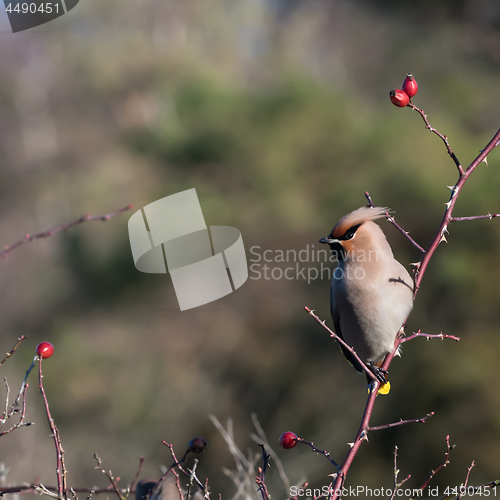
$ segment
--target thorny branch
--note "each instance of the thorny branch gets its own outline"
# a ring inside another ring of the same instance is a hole
[[[338,465],[331,456],[329,452],[322,450],[318,448],[311,442],[305,440],[297,436],[296,441],[299,442],[303,443],[309,446],[313,452],[324,455],[332,464],[337,470],[337,472],[340,468]]]
[[[55,424],[50,412],[49,405],[42,382],[43,377],[42,372],[42,359],[41,355],[38,359],[39,365],[39,387],[44,401],[46,414],[55,444],[56,454],[56,470],[58,489],[58,498],[63,499],[67,499],[67,472],[64,459],[64,450],[63,450],[59,434],[59,430]]]
[[[394,216],[390,214],[387,210],[385,214],[387,220],[400,232],[410,241],[410,243],[423,253],[425,250],[410,236],[408,231],[404,230],[395,220]],[[368,202],[368,206],[372,207],[376,207],[371,198],[370,194],[365,190],[365,196]]]
[[[455,186],[450,187],[451,191],[450,199],[446,204],[446,209],[441,223],[436,234],[433,239],[429,247],[424,253],[420,262],[416,267],[415,272],[415,280],[414,297],[416,296],[429,261],[441,242],[446,241],[445,233],[448,233],[448,226],[452,220],[452,215],[458,196],[467,180],[480,163],[486,159],[488,155],[497,145],[500,138],[500,128],[487,145],[475,159],[460,176]]]
[[[460,341],[460,337],[455,336],[451,335],[446,335],[442,333],[438,334],[430,334],[422,333],[420,330],[415,333],[406,337],[399,337],[399,344],[412,340],[418,337],[423,337],[427,340],[436,339],[442,339],[440,340],[448,339],[457,341]]]
[[[446,148],[448,153],[454,162],[458,170],[460,175],[463,175],[464,173],[463,169],[458,159],[455,154],[452,150],[447,139],[446,135],[441,134],[438,130],[431,126],[424,111],[420,109],[412,103],[410,102],[409,106],[421,116],[425,124],[425,128],[431,132],[437,135],[443,142]]]
[[[353,355],[367,374],[371,377],[373,381],[377,381],[376,377],[370,369],[359,357],[353,348],[346,343],[345,341],[326,325],[326,320],[321,320],[315,313],[313,309],[312,311],[309,307],[305,306],[304,308],[306,312],[310,314],[319,324],[329,332],[331,337],[338,341],[343,346]]]
[[[453,222],[467,221],[485,219],[492,219],[500,216],[500,214],[488,214],[486,215],[473,216],[463,217],[453,217],[450,219],[452,223]]]
[[[424,112],[410,102],[409,106],[420,114],[425,124],[426,128],[438,136],[443,142],[459,173],[459,178],[454,186],[450,186],[451,194],[442,220],[434,237],[426,250],[410,237],[409,233],[400,226],[388,212],[386,217],[410,242],[414,246],[420,250],[422,254],[420,262],[415,265],[414,274],[414,300],[430,260],[440,244],[447,239],[444,234],[448,233],[448,227],[451,222],[466,220],[473,220],[487,217],[481,216],[462,218],[454,218],[452,214],[458,197],[466,181],[481,162],[486,161],[488,155],[496,146],[500,145],[500,128],[486,146],[468,167],[464,170],[449,143],[447,137],[431,126]],[[349,444],[351,448],[348,453],[335,478],[331,500],[338,498],[344,484],[347,473],[362,442],[367,439],[367,434],[374,405],[381,382],[375,379],[365,364],[361,362],[361,366],[371,376],[373,380],[359,429],[354,441]],[[441,335],[434,336],[418,332],[406,338],[397,337],[392,351],[387,355],[380,369],[387,371],[392,360],[396,354],[401,343],[420,336],[424,336],[428,339],[433,338],[451,338],[458,341],[458,337]],[[352,348],[348,346],[330,329],[326,326],[325,322],[319,319],[309,307],[304,308],[312,316],[337,340],[353,354],[357,360],[361,361]],[[370,206],[375,206],[368,192],[364,192]],[[488,214],[487,218],[494,218]],[[422,488],[427,484],[431,476]]]
[[[426,420],[434,415],[434,412],[431,412],[424,417],[419,419],[400,420],[400,421],[383,425],[372,427],[368,427],[367,431],[373,431],[385,429],[402,425],[404,425],[412,423],[425,423]]]
[[[450,463],[449,459],[451,451],[455,448],[455,445],[450,445],[449,436],[450,435],[446,436],[447,450],[445,454],[445,459],[443,463],[438,467],[430,472],[427,478],[417,491],[416,490],[414,496],[418,496],[419,491],[423,493],[425,489],[436,474],[440,470],[445,467]]]
[[[38,239],[44,239],[52,236],[57,233],[65,231],[74,226],[91,221],[106,221],[124,212],[132,209],[134,205],[127,205],[127,206],[116,210],[110,213],[100,216],[85,215],[69,223],[58,225],[50,229],[33,235],[27,234],[17,242],[10,246],[6,246],[4,250],[0,254],[0,259],[4,259],[10,255],[13,251],[26,244]]]

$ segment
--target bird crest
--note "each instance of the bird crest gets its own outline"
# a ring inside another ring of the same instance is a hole
[[[347,230],[354,226],[357,226],[365,222],[375,220],[384,217],[389,210],[387,207],[362,207],[346,215],[336,224],[331,233],[331,237],[338,238],[345,234]]]

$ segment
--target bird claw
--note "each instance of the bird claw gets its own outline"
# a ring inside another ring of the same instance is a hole
[[[370,362],[369,366],[373,374],[376,378],[377,380],[383,384],[387,384],[387,379],[388,371]]]

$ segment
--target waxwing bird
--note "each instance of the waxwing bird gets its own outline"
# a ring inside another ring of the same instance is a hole
[[[375,376],[385,384],[386,378],[379,368],[385,357],[393,348],[397,336],[413,306],[413,281],[406,269],[396,260],[381,228],[373,221],[385,216],[388,208],[362,207],[344,216],[335,226],[329,236],[321,239],[319,243],[327,243],[338,260],[338,265],[333,276],[330,293],[330,307],[336,334],[352,347],[361,360],[372,367]],[[364,370],[356,359],[348,350],[341,346],[342,351],[347,359],[360,373]]]

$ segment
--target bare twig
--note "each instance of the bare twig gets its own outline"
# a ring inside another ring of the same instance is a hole
[[[181,486],[180,479],[180,475],[174,470],[172,470],[172,475],[173,473],[176,479],[176,484],[177,490],[179,494],[179,498],[180,500],[184,500],[184,494]],[[190,489],[192,485],[192,480],[190,478]],[[188,490],[188,495],[187,500],[189,500],[189,492]]]
[[[158,482],[154,486],[151,493],[151,497],[156,495],[159,491],[163,481],[164,481],[167,476],[175,467],[179,467],[181,469],[179,464],[184,462],[189,454],[190,452],[197,453],[201,453],[205,449],[208,444],[206,440],[202,437],[198,436],[190,440],[188,447],[179,461],[175,458],[174,462],[166,470]],[[163,440],[163,444],[164,444],[170,447],[171,446]],[[183,495],[180,489],[181,500],[183,500]],[[192,471],[191,474],[195,474]],[[171,449],[172,453],[174,451]],[[196,460],[196,465],[198,462]],[[176,477],[178,475],[175,473]]]
[[[457,500],[461,499],[466,493],[468,497],[468,490],[467,492],[469,478],[471,470],[475,466],[475,462],[473,460],[471,464],[467,469],[467,471],[466,478],[464,484],[460,486],[459,491],[459,495],[457,496]]]
[[[27,338],[28,338],[28,336],[22,335],[18,340],[17,342],[11,350],[10,352],[6,353],[6,355],[4,359],[0,362],[0,366],[2,366],[7,360],[15,351],[21,342]]]
[[[285,470],[281,461],[278,454],[274,451],[272,447],[269,443],[266,435],[263,429],[258,420],[256,413],[252,413],[251,418],[257,432],[257,435],[251,433],[251,438],[260,445],[260,444],[264,444],[269,454],[272,458],[275,466],[277,470],[279,476],[283,484],[286,494],[289,494],[290,490],[290,482],[286,474]]]
[[[452,222],[469,221],[473,220],[488,219],[492,219],[500,216],[500,214],[489,214],[485,215],[474,216],[462,217],[453,217],[449,220]]]
[[[0,488],[0,496],[7,493],[16,492],[23,492],[38,491],[35,489],[41,485],[33,483],[28,485],[24,484],[19,486]],[[76,493],[86,493],[90,495],[97,494],[104,494],[109,495],[110,491],[112,491],[112,486],[105,488],[70,488]],[[59,498],[57,494],[57,486],[43,486],[43,488],[51,492],[55,498]],[[119,488],[119,490],[123,495],[127,495],[128,489],[126,488]],[[133,490],[130,492],[135,493]]]
[[[117,485],[117,483],[111,471],[107,471],[102,468],[102,462],[99,456],[98,456],[95,452],[94,457],[96,460],[97,464],[95,468],[101,471],[109,480],[113,489],[120,500],[125,500],[125,497],[120,490]]]
[[[173,459],[175,460],[173,464],[168,467],[166,471],[165,471],[151,491],[151,495],[152,495],[160,491],[162,484],[167,476],[173,469],[176,465],[180,467],[180,462],[177,462],[177,458]],[[163,443],[164,444],[170,447],[171,445],[167,444],[164,440]]]
[[[120,214],[133,208],[133,205],[127,205],[127,206],[104,215],[98,216],[85,215],[69,223],[58,225],[50,229],[33,235],[27,234],[17,242],[10,246],[6,246],[4,250],[0,254],[0,259],[4,259],[10,255],[13,251],[27,243],[31,242],[38,239],[44,239],[52,236],[57,233],[64,231],[74,226],[91,221],[106,221]]]
[[[90,500],[92,497],[94,493],[101,493],[101,490],[92,489],[91,488],[88,492],[87,498],[86,496],[84,500]],[[79,490],[74,490],[77,491]]]
[[[305,440],[297,436],[296,441],[307,445],[311,448],[311,450],[316,453],[324,455],[332,464],[339,472],[340,468],[336,462],[335,462],[328,451],[322,450],[318,448],[311,442]]]
[[[36,485],[33,485],[33,489],[37,492],[51,497],[54,498],[59,499],[63,498],[56,493],[51,491],[42,484],[40,483]]]
[[[424,248],[417,243],[409,234],[409,232],[403,229],[395,220],[394,216],[389,213],[386,210],[385,215],[387,220],[400,232],[409,240],[411,244],[417,248],[421,252],[425,252]],[[365,196],[368,202],[368,206],[372,207],[376,207],[371,198],[370,194],[365,190]]]
[[[55,444],[56,454],[56,471],[58,487],[58,498],[63,499],[67,499],[67,486],[66,481],[67,472],[64,460],[64,450],[63,450],[59,434],[59,430],[55,424],[50,412],[49,405],[44,389],[42,379],[43,379],[42,370],[42,357],[38,356],[39,368],[39,387],[44,401],[46,414]]]
[[[248,456],[244,455],[237,445],[234,436],[232,419],[228,418],[227,423],[227,428],[224,427],[214,415],[210,415],[209,417],[219,431],[226,442],[229,450],[235,462],[236,470],[231,470],[224,468],[223,471],[234,483],[236,487],[236,491],[231,500],[235,500],[243,496],[249,498],[253,493],[257,467],[257,463],[260,459],[260,455],[254,455],[251,448],[248,451]]]
[[[4,380],[6,388],[6,393],[4,411],[0,419],[0,427],[4,424],[9,417],[9,412],[8,408],[10,392],[10,388],[8,384],[7,378],[4,377]]]
[[[397,491],[405,482],[411,478],[411,474],[410,474],[404,479],[399,483],[397,481],[398,475],[400,471],[397,467],[397,456],[398,448],[399,447],[395,446],[394,453],[394,483],[392,493],[390,499],[390,500],[394,500]]]
[[[6,494],[15,493],[19,493],[21,490],[17,488],[9,488],[4,491],[1,491],[0,493],[0,497],[2,497]]]
[[[425,423],[425,421],[429,418],[434,415],[434,412],[431,412],[424,417],[419,419],[400,420],[400,421],[383,425],[373,427],[369,427],[368,426],[367,431],[372,431],[381,430],[398,426],[413,423]]]
[[[447,137],[439,132],[438,130],[431,126],[424,111],[420,109],[412,103],[410,102],[409,106],[421,116],[426,126],[425,128],[431,132],[437,135],[443,142],[446,148],[448,153],[454,162],[460,174],[460,175],[464,175],[463,169],[458,159],[455,154],[452,150],[449,144]]]
[[[26,384],[23,391],[22,395],[23,397],[22,402],[21,415],[19,421],[8,429],[4,431],[0,432],[0,437],[9,433],[16,429],[25,426],[29,426],[33,424],[29,422],[24,422],[26,411],[26,393],[28,388],[28,384]],[[7,390],[5,406],[5,410],[4,414],[0,420],[0,428],[7,419],[11,417],[19,411],[13,408],[18,405],[15,402],[12,406],[10,411],[8,411],[8,400],[10,391],[6,380],[5,378],[5,383],[7,387]]]
[[[260,445],[262,450],[263,466],[258,468],[258,474],[256,478],[256,482],[258,486],[258,491],[260,491],[262,496],[262,500],[270,500],[270,495],[268,491],[267,487],[265,483],[265,478],[267,467],[269,462],[270,456],[266,451],[264,445]]]
[[[141,455],[139,459],[139,463],[138,468],[134,477],[128,489],[131,491],[135,488],[138,478],[143,468],[144,456]]]
[[[191,478],[192,475],[193,479],[201,489],[205,499],[209,500],[209,495],[208,491],[207,486],[202,483],[198,478],[194,472],[188,469],[184,469],[181,464],[177,459],[175,453],[173,449],[173,445],[164,441],[161,442],[168,447],[171,453],[174,463],[167,470],[162,477],[158,482],[153,491],[157,489],[163,480],[166,476],[173,468],[173,467],[177,467],[182,473]]]
[[[24,390],[27,383],[27,380],[31,372],[35,365],[38,358],[38,356],[35,356],[30,366],[26,372],[23,382],[22,382],[20,390],[13,405],[17,405],[22,395]]]
[[[193,482],[195,475],[196,469],[198,464],[198,460],[196,459],[195,458],[193,465],[190,476],[189,480],[188,487],[186,494],[186,500],[190,500],[191,496],[192,486],[193,488]],[[179,489],[181,500],[183,499],[182,491],[183,490]]]
[[[449,459],[451,451],[455,448],[455,445],[450,445],[449,436],[450,435],[446,436],[447,450],[445,454],[445,459],[443,463],[438,467],[430,472],[427,478],[417,491],[421,491],[423,493],[424,490],[438,471],[445,467],[450,463]],[[413,494],[417,497],[418,495]]]
[[[476,494],[481,495],[489,496],[490,493],[487,494],[484,492],[485,488],[494,488],[496,489],[499,485],[500,487],[500,480],[495,480],[480,485],[475,487],[474,486],[473,494],[476,495]]]
[[[444,335],[443,333],[437,334],[429,334],[423,333],[419,331],[415,333],[406,337],[401,337],[399,340],[399,344],[400,344],[418,337],[423,337],[427,339],[428,340],[435,339],[439,339],[443,340],[446,339],[450,339],[458,342],[458,341],[462,340],[458,337],[451,335]]]
[[[373,381],[377,381],[375,376],[368,366],[361,360],[352,347],[348,345],[345,341],[326,325],[326,321],[320,319],[309,307],[305,306],[304,308],[306,312],[310,314],[319,324],[329,332],[331,337],[338,341],[343,346],[354,356],[361,366],[370,377]]]

